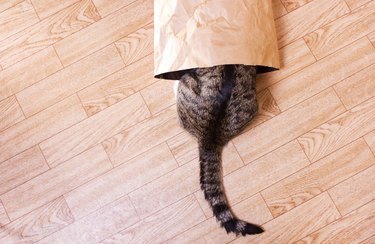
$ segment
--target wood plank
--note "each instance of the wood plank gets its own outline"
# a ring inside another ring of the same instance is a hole
[[[169,80],[160,80],[141,90],[140,92],[145,101],[146,105],[147,105],[151,113],[154,114],[158,113],[176,103],[176,99],[173,90],[174,82]]]
[[[88,115],[91,116],[115,104],[146,87],[154,82],[152,66],[153,68],[153,56],[150,55],[132,64],[93,84],[78,92],[79,96]]]
[[[32,3],[40,19],[44,19],[49,16],[66,8],[75,3],[79,1],[80,0],[62,0],[58,1],[52,0],[31,0]]]
[[[375,78],[375,64],[374,64],[358,72],[352,76],[336,84],[334,88],[343,103],[346,107],[350,109],[369,99],[375,95],[374,76]]]
[[[165,143],[164,143],[156,147],[123,164],[75,189],[65,195],[66,200],[73,214],[76,218],[80,218],[102,207],[159,177],[173,170],[178,166],[167,146]]]
[[[329,192],[339,211],[344,215],[345,215],[363,205],[375,199],[374,186],[375,188],[375,166],[373,166],[360,173],[341,183],[329,190]],[[374,159],[372,163],[375,163]]]
[[[0,13],[0,41],[5,39],[16,33],[21,31],[26,28],[34,24],[39,22],[39,19],[30,1],[26,0]]]
[[[257,90],[262,90],[278,82],[299,71],[310,65],[315,62],[315,58],[311,52],[303,39],[301,38],[296,41],[289,44],[279,50],[281,69],[277,71],[261,74],[257,76]]]
[[[1,227],[9,223],[10,221],[5,210],[3,205],[1,201],[0,202],[0,227]]]
[[[308,3],[312,1],[313,0],[281,0],[288,12],[290,12]]]
[[[0,64],[4,69],[27,57],[72,34],[90,25],[100,19],[91,0],[82,0],[68,7],[63,10],[24,30],[0,42]],[[94,51],[101,49],[99,48]]]
[[[340,49],[361,38],[375,30],[375,1],[370,1],[370,2],[354,12],[348,15],[344,16],[325,26],[305,36],[304,39],[316,58],[321,59],[326,56],[335,52]]]
[[[0,195],[22,184],[40,174],[48,170],[49,168],[38,146],[35,146],[4,162],[0,164]]]
[[[362,38],[345,48],[323,59],[280,82],[275,84],[269,88],[272,94],[280,108],[283,111],[297,104],[348,77],[365,68],[369,65],[375,62],[375,50],[367,38]],[[356,52],[351,51],[356,49]]]
[[[131,199],[134,204],[138,214],[142,218],[146,217],[159,210],[179,200],[188,195],[192,194],[199,189],[199,163],[197,158],[189,163],[182,166],[154,181],[147,184],[129,194]],[[242,162],[234,148],[226,147],[223,154],[223,174],[225,175],[243,166]],[[177,184],[174,182],[180,182]]]
[[[375,47],[375,31],[369,34],[368,35],[369,40],[371,41],[374,47]]]
[[[172,153],[176,160],[179,165],[183,165],[197,158],[199,154],[197,142],[195,138],[191,136],[188,132],[184,131],[183,132],[167,140],[167,143]]]
[[[282,112],[281,111],[276,103],[276,102],[269,90],[268,88],[257,93],[258,105],[258,113],[256,116],[249,124],[244,130],[244,132],[256,127],[257,126],[262,123],[269,120],[278,115]]]
[[[293,141],[279,148],[246,166],[224,177],[224,181],[227,197],[231,204],[237,203],[257,193],[291,174],[292,174],[309,165],[309,162],[302,150],[296,141]],[[245,182],[242,184],[237,184],[240,182]]]
[[[352,141],[365,135],[375,129],[375,97],[372,98],[324,124],[299,137],[298,140],[302,146],[306,154],[311,161],[315,161],[350,143]]]
[[[43,111],[20,122],[0,133],[0,162],[2,162],[41,142],[63,130],[73,125],[87,117],[77,96],[74,95],[54,105]]]
[[[1,87],[0,92],[0,100],[1,100],[15,94],[20,91],[29,86],[45,78],[59,70],[63,68],[53,48],[49,47],[35,54],[0,72],[0,83]],[[29,72],[25,72],[26,69]]]
[[[299,244],[304,243],[358,243],[365,240],[370,237],[375,233],[375,201],[371,201],[371,202],[349,214],[341,219],[336,221],[321,229],[309,235],[298,242]]]
[[[49,165],[53,167],[73,157],[119,132],[143,120],[149,116],[149,112],[140,95],[136,94],[94,116],[91,117],[78,123],[66,130],[61,132],[45,141],[40,144],[41,149]],[[122,160],[118,164],[123,162],[127,160]]]
[[[0,12],[2,12],[20,3],[24,1],[25,0],[2,0],[4,1],[0,1]]]
[[[103,144],[112,162],[116,166],[142,153],[167,140],[182,131],[177,118],[176,107],[172,106],[158,114],[151,117],[119,133],[104,141]]]
[[[340,215],[335,207],[335,206],[327,193],[323,193],[283,215],[268,222],[263,226],[267,234],[265,235],[261,235],[241,237],[234,241],[235,244],[242,243],[292,243],[336,220],[340,218]]]
[[[25,89],[17,94],[17,98],[26,116],[28,117],[42,110],[67,97],[124,67],[124,65],[114,45],[111,45],[81,60],[35,84]],[[30,101],[34,101],[31,104]]]
[[[363,244],[371,244],[375,243],[375,235],[373,235],[373,236],[369,238],[362,242],[360,243]]]
[[[119,52],[123,59],[126,66],[131,64],[143,58],[144,57],[153,53],[153,34],[154,30],[153,26],[153,22],[152,22],[132,33],[125,37],[115,42],[115,44]]]
[[[0,196],[6,210],[11,220],[13,220],[27,213],[68,192],[94,178],[107,171],[113,167],[101,145],[98,145],[59,166],[48,171],[38,176],[8,192]]]
[[[0,229],[0,243],[33,243],[69,225],[73,223],[74,219],[63,197],[60,197],[23,216],[13,221],[9,224]]]
[[[115,201],[95,212],[83,218],[76,221],[72,224],[61,230],[56,232],[37,243],[97,243],[102,240],[135,223],[139,220],[139,219],[127,196],[126,196]]]
[[[26,118],[25,117],[19,105],[15,96],[12,96],[8,98],[1,101],[0,102],[0,131],[2,131],[19,122]]]
[[[369,149],[366,143],[363,139],[360,139],[333,153],[313,164],[290,176],[261,192],[274,217],[276,217],[305,202],[341,182],[375,164],[375,157]]]
[[[234,139],[233,142],[245,163],[248,163],[268,153],[303,134],[304,133],[345,111],[344,107],[337,96],[332,89],[328,89],[288,110],[245,133]]]
[[[373,1],[371,0],[345,0],[351,10],[353,10],[361,6],[362,6],[367,3]]]
[[[107,0],[93,0],[93,1],[101,16],[104,17],[134,2],[136,1],[134,0],[112,0],[110,4],[109,5]]]
[[[375,130],[371,132],[364,137],[369,146],[374,154],[375,156]]]
[[[272,4],[273,10],[274,19],[276,19],[286,14],[287,12],[284,6],[281,1],[282,0],[272,0]]]
[[[346,4],[343,0],[333,0],[329,1],[323,0],[315,0],[310,3],[284,16],[279,18],[275,21],[276,31],[278,37],[278,41],[279,47],[283,47],[288,44],[319,28],[336,19],[350,12],[350,11]]]
[[[100,243],[161,243],[177,235],[199,223],[205,219],[204,215],[198,204],[193,196],[188,196],[180,201],[179,201],[151,216],[107,239]]]
[[[153,15],[153,1],[149,0],[139,0],[111,14],[94,24],[74,34],[69,36],[58,42],[54,46],[62,62],[65,66],[75,62],[80,59],[106,46],[139,29],[139,28],[152,21]],[[101,36],[97,34],[101,32]]]
[[[225,230],[219,226],[215,218],[211,217],[179,235],[167,241],[167,243],[187,243],[227,243],[235,239],[235,234],[227,234]],[[260,194],[257,194],[252,197],[245,200],[233,206],[233,211],[242,219],[249,222],[253,223],[262,224],[272,219],[272,216],[269,211]]]

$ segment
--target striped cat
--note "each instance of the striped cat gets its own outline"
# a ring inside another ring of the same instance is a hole
[[[222,179],[222,173],[221,158],[223,147],[233,138],[239,134],[254,117],[258,111],[258,107],[255,88],[256,72],[256,66],[234,65],[221,65],[212,67],[192,69],[182,76],[176,87],[177,91],[177,108],[181,126],[197,139],[199,147],[200,175],[200,184],[205,197],[212,209],[214,215],[221,226],[225,228],[228,233],[232,232],[238,235],[256,234],[264,232],[262,228],[256,225],[241,220],[236,217],[231,210],[225,195]]]

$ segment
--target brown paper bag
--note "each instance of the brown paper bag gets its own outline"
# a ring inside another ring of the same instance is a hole
[[[155,0],[154,5],[154,73],[156,78],[173,79],[179,79],[187,69],[227,64],[258,65],[258,73],[277,70],[280,66],[271,0]]]

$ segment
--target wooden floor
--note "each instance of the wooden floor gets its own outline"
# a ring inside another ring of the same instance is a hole
[[[236,138],[225,148],[224,158],[225,185],[230,202],[238,217],[265,226],[265,234],[245,238],[227,234],[218,226],[200,192],[196,143],[179,127],[171,82],[153,79],[153,0],[0,0],[0,243],[225,243],[375,243],[375,0],[274,0],[274,11],[282,64],[281,71],[260,76],[257,81],[261,112],[245,133]]]

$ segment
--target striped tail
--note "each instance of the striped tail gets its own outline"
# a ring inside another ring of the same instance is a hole
[[[242,234],[243,236],[257,234],[264,232],[262,228],[258,226],[238,219],[234,215],[230,209],[228,202],[225,196],[222,180],[221,159],[221,149],[205,149],[201,146],[199,150],[200,168],[200,180],[201,188],[204,193],[205,198],[208,202],[212,209],[213,213],[220,225],[226,229],[227,233],[233,232],[237,235]]]

